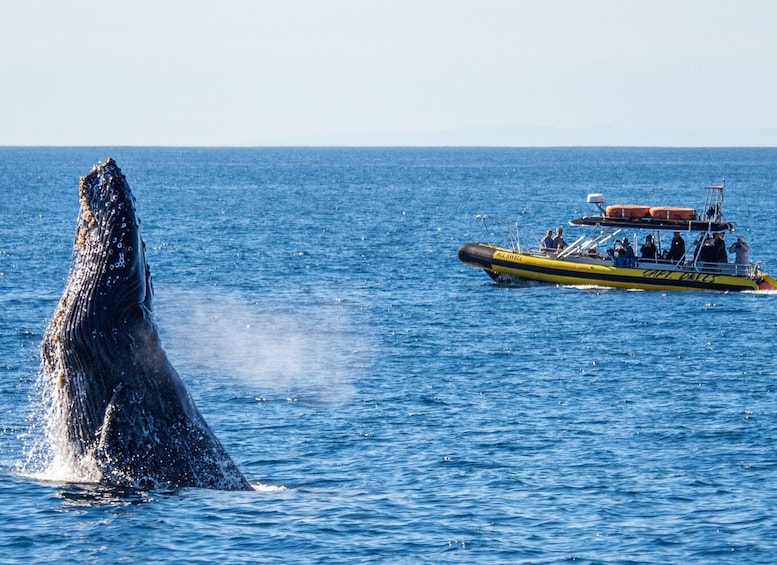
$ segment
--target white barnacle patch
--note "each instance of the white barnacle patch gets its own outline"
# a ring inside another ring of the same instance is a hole
[[[126,265],[125,257],[123,252],[120,252],[119,255],[118,260],[114,263],[109,266],[111,270],[115,269],[119,269],[125,267]]]

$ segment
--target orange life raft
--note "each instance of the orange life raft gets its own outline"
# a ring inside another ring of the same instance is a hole
[[[697,214],[695,208],[669,207],[651,207],[649,211],[651,217],[664,220],[682,220],[691,221],[696,219]]]
[[[651,208],[649,206],[635,205],[628,205],[614,204],[606,207],[605,216],[611,218],[643,218],[649,216]]]

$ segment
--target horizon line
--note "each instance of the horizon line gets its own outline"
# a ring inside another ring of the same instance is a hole
[[[201,138],[193,142],[162,141],[152,142],[57,142],[51,143],[35,141],[16,143],[0,142],[0,147],[236,147],[412,147],[416,148],[425,147],[562,148],[587,147],[724,148],[746,147],[751,148],[764,148],[777,147],[777,128],[715,128],[693,129],[599,126],[567,128],[551,126],[472,126],[444,130],[379,132],[375,133],[312,133],[283,136],[268,136],[263,139],[248,139],[237,134],[232,141],[216,135],[217,141],[211,142]]]

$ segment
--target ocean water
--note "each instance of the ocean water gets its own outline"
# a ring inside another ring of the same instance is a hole
[[[485,238],[474,216],[485,213],[536,226],[537,234],[587,211],[586,193],[603,192],[609,201],[701,207],[706,186],[726,179],[725,213],[751,242],[751,256],[777,274],[777,149],[547,149],[375,148],[202,149],[118,148],[0,148],[0,562],[69,563],[203,562],[376,563],[774,563],[777,559],[777,396],[775,384],[777,297],[774,293],[653,293],[546,285],[496,286],[485,274],[457,262],[458,245]],[[135,193],[154,282],[156,316],[166,350],[207,421],[256,490],[236,493],[197,489],[140,492],[82,483],[48,466],[42,431],[46,411],[40,400],[38,345],[66,282],[78,208],[78,179],[108,155],[115,158]]]

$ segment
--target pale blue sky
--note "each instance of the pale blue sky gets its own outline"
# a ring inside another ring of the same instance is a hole
[[[571,139],[619,139],[625,144],[644,144],[657,139],[680,145],[725,134],[743,144],[777,145],[777,3],[769,0],[468,0],[243,0],[130,0],[122,2],[79,0],[0,0],[0,145],[120,145],[419,144],[553,144],[572,129]]]

